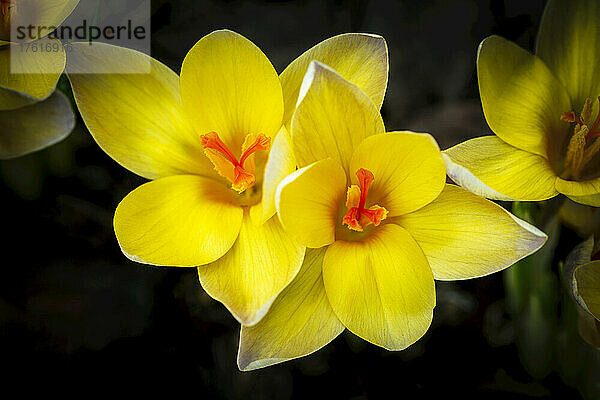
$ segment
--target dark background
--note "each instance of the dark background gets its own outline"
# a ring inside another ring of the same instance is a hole
[[[502,274],[459,283],[437,283],[438,299],[434,322],[427,335],[406,351],[391,353],[365,342],[346,332],[314,355],[255,372],[240,373],[235,365],[239,327],[223,306],[202,292],[194,269],[166,269],[131,263],[121,254],[112,230],[112,215],[120,199],[144,181],[116,164],[95,145],[80,118],[76,131],[63,143],[33,155],[0,163],[0,196],[3,212],[2,274],[0,281],[0,382],[4,388],[15,384],[23,391],[73,390],[84,395],[126,387],[141,391],[167,388],[172,395],[183,391],[201,399],[301,399],[326,397],[336,399],[419,398],[438,395],[472,398],[580,398],[576,390],[564,384],[556,372],[536,381],[524,371],[514,342],[515,328],[505,311]],[[237,31],[256,43],[269,57],[279,72],[300,53],[327,37],[344,32],[367,32],[381,34],[387,41],[390,53],[390,82],[382,111],[388,130],[408,129],[433,133],[443,149],[464,139],[488,133],[478,99],[475,62],[478,43],[489,34],[500,34],[531,50],[545,1],[456,0],[218,1],[153,1],[153,56],[178,71],[184,56],[197,40],[214,29],[227,28]]]

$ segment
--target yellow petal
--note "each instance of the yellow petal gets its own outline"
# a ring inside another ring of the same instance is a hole
[[[421,249],[408,232],[396,224],[387,224],[374,231],[372,235],[362,242],[337,241],[328,247],[323,264],[323,279],[327,295],[336,315],[348,329],[365,340],[390,350],[401,350],[411,345],[424,335],[431,323],[435,301],[435,292],[433,274]]]
[[[0,159],[5,159],[17,157],[45,148],[62,140],[71,132],[75,125],[75,117],[68,98],[60,92],[56,92],[46,100],[11,111],[0,111]]]
[[[51,32],[50,27],[57,27],[62,24],[65,19],[70,15],[78,4],[80,0],[16,0],[17,11],[15,20],[11,20],[11,24],[14,30],[17,27],[27,27],[32,26],[37,28],[31,31],[33,35],[30,39],[40,39],[38,36],[38,28],[41,29],[41,33],[42,37],[47,35]]]
[[[519,149],[507,144],[496,136],[486,136],[468,140],[444,151],[443,155],[448,175],[458,184],[470,191],[481,196],[493,199],[500,200],[540,201],[556,196],[558,192],[555,187],[556,176],[549,163],[545,158]]]
[[[330,157],[338,159],[346,171],[356,147],[363,139],[371,135],[385,132],[385,128],[377,107],[368,96],[357,87],[344,79],[337,73],[321,63],[315,61],[311,63],[303,82],[298,101],[298,106],[293,118],[291,132],[295,155],[300,167]]]
[[[222,257],[232,246],[238,236],[242,222],[243,210],[225,200],[230,194],[230,189],[214,180],[192,175],[180,175],[160,179],[144,184],[127,195],[117,207],[114,218],[114,227],[117,239],[124,254],[133,261],[156,265],[191,267],[210,263]]]
[[[434,273],[435,279],[442,280],[466,279],[484,276],[501,270],[539,249],[545,243],[547,236],[536,228],[514,216],[498,205],[454,185],[446,185],[445,189],[436,200],[418,211],[398,217],[394,222],[405,228],[417,242],[424,252]]]
[[[347,178],[339,162],[333,159],[326,159],[314,163],[295,172],[284,179],[279,186],[276,195],[276,205],[280,220],[288,233],[297,241],[307,247],[316,248],[331,244],[335,239],[335,229],[342,224],[338,217],[338,212],[344,200]]]
[[[217,176],[212,165],[203,152],[200,135],[196,134],[184,118],[180,101],[179,78],[173,71],[159,62],[141,53],[120,47],[98,43],[91,47],[86,43],[74,43],[69,54],[67,67],[75,98],[82,117],[92,135],[101,148],[118,163],[135,173],[149,179],[179,174],[190,173],[212,177]],[[99,73],[87,74],[74,73],[88,70],[93,67]],[[118,74],[114,71],[127,71],[127,74]]]
[[[594,100],[596,96],[600,95],[600,76],[595,72],[600,64],[600,28],[597,23],[600,18],[600,5],[597,1],[579,0],[552,0],[547,3],[541,23],[537,39],[537,55],[547,64],[569,93],[575,112],[581,110],[586,98]]]
[[[182,66],[181,81],[182,101],[188,117],[193,123],[198,135],[206,134],[213,131],[218,133],[225,144],[238,156],[235,152],[239,151],[246,135],[251,134],[264,134],[272,138],[277,134],[282,124],[283,112],[283,97],[280,81],[274,68],[268,59],[255,44],[237,33],[226,30],[219,30],[205,36],[189,51]]]
[[[573,200],[580,203],[598,207],[600,200],[600,177],[593,179],[582,181],[575,181],[565,180],[560,177],[556,179],[556,188],[559,192],[564,194]]]
[[[594,207],[600,207],[600,194],[594,194],[596,195],[591,195],[579,196],[569,195],[568,197],[572,200],[578,203],[591,206]]]
[[[335,315],[326,296],[322,278],[322,263],[325,249],[309,249],[306,254],[302,267],[294,279],[279,295],[263,319],[252,327],[242,326],[241,330],[238,357],[238,365],[241,370],[246,371],[262,368],[313,353],[328,344],[344,330],[344,326]]]
[[[576,289],[578,294],[584,302],[588,310],[593,314],[596,319],[600,320],[600,261],[592,261],[592,262],[582,265],[576,268],[574,274],[574,281],[576,285]]]
[[[0,49],[0,110],[6,110],[15,109],[48,98],[55,90],[57,82],[65,67],[65,53],[61,43],[55,39],[46,38],[30,44],[13,44]],[[40,48],[46,49],[48,47],[53,51],[40,51]],[[32,46],[37,46],[35,53]]]
[[[245,325],[254,325],[265,315],[275,298],[294,278],[301,266],[304,256],[305,248],[292,241],[283,229],[277,218],[272,218],[264,224],[255,224],[246,208],[238,239],[226,255],[213,263],[198,268],[200,282],[207,293],[215,299],[223,303],[238,321]]]
[[[369,137],[359,144],[350,164],[350,171],[356,172],[360,168],[364,168],[372,172],[375,178],[369,190],[368,204],[377,204],[386,208],[389,212],[388,218],[417,210],[434,200],[444,188],[446,177],[445,168],[438,145],[431,135],[411,132],[392,132]],[[353,172],[352,177],[352,183],[358,182]]]
[[[259,214],[258,218],[258,222],[263,223],[275,215],[276,211],[275,198],[276,191],[278,186],[285,177],[296,171],[297,162],[295,158],[289,136],[283,126],[280,132],[273,141],[264,172],[264,178],[262,184],[262,200],[256,207]]]
[[[344,78],[355,85],[370,97],[377,107],[381,108],[387,87],[389,64],[387,46],[385,41],[381,36],[369,34],[355,33],[348,33],[335,36],[323,41],[308,50],[290,64],[280,75],[282,84],[285,103],[285,114],[284,119],[286,126],[290,123],[296,106],[303,79],[311,61],[316,60],[332,68]]]
[[[547,158],[557,156],[570,125],[560,120],[560,115],[572,109],[567,92],[544,63],[540,59],[511,42],[498,36],[490,36],[480,44],[477,63],[480,96],[486,120],[493,132],[506,142],[517,148],[537,154]]]

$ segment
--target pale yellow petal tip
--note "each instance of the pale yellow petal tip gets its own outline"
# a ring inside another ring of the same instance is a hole
[[[289,357],[269,357],[267,356],[261,357],[260,354],[256,354],[252,347],[248,347],[245,345],[243,340],[244,336],[244,328],[242,327],[240,334],[240,341],[237,358],[237,365],[239,370],[243,372],[249,372],[269,367],[286,362],[310,356],[317,352],[330,343],[330,341],[316,349],[299,354],[290,355]],[[340,331],[340,334],[343,330],[343,327]],[[253,346],[257,346],[256,342]]]
[[[535,253],[544,246],[548,239],[547,235],[536,227],[529,223],[519,218],[502,208],[522,229],[522,233],[516,242],[513,248],[507,248],[506,251],[511,251],[514,257],[511,257],[509,261],[502,265],[497,265],[499,267],[484,274],[478,274],[471,277],[463,278],[468,279],[477,278],[493,274],[494,273],[499,272],[513,265],[519,261]]]
[[[328,340],[317,347],[302,351],[295,347],[287,356],[281,357],[277,357],[271,352],[267,351],[261,346],[260,342],[252,342],[252,340],[247,341],[244,339],[252,336],[246,336],[244,325],[240,330],[240,336],[237,359],[237,365],[239,370],[243,372],[247,372],[261,369],[286,362],[310,356],[316,353],[329,344],[346,329],[340,323],[340,329]],[[280,353],[279,348],[276,353]]]
[[[442,157],[446,167],[447,174],[456,184],[479,196],[494,200],[509,201],[518,201],[498,192],[487,185],[466,168],[454,161],[451,155],[452,150],[458,146],[442,151]]]
[[[327,65],[313,59],[309,65],[301,85],[296,106],[297,108],[304,99],[310,88],[315,80],[315,78],[322,74],[329,74],[329,76],[334,77],[338,79],[345,80],[337,71]],[[353,85],[349,81],[348,84]]]
[[[429,311],[418,316],[414,315],[407,317],[417,324],[408,332],[388,332],[385,338],[378,338],[368,337],[365,335],[359,335],[348,328],[349,332],[373,345],[380,347],[386,350],[395,352],[405,350],[415,344],[427,334],[433,320],[433,312],[435,305]]]
[[[548,237],[543,231],[542,231],[533,225],[517,217],[511,213],[509,213],[512,218],[522,227],[529,232],[535,237],[542,239],[543,239],[544,244]]]
[[[281,74],[282,81],[286,98],[286,112],[285,123],[288,127],[291,122],[294,107],[297,103],[302,82],[311,61],[316,60],[328,65],[338,72],[348,80],[362,89],[372,100],[379,110],[384,100],[389,74],[389,61],[388,48],[384,38],[379,35],[367,33],[345,33],[325,39],[308,50],[290,64]]]
[[[142,264],[153,266],[161,267],[190,268],[195,268],[199,265],[195,264],[193,265],[189,265],[163,264],[155,263],[148,261],[137,255],[131,253],[126,250],[125,249],[119,239],[119,235],[117,235],[115,229],[115,233],[117,237],[117,241],[120,249],[123,255],[129,260],[137,263]]]
[[[0,160],[7,160],[16,158],[45,149],[60,142],[70,135],[76,124],[76,119],[68,99],[62,92],[55,92],[49,99],[11,111],[4,110],[0,111],[0,129],[2,133],[0,137]],[[0,98],[2,93],[0,88]]]
[[[240,307],[235,309],[231,304],[228,304],[219,296],[208,289],[209,288],[203,283],[201,271],[202,265],[198,269],[200,283],[204,290],[210,297],[224,305],[233,317],[243,326],[251,327],[257,324],[267,313],[279,293],[274,296],[266,303],[259,308],[260,309],[253,310],[248,306],[244,308]]]
[[[272,298],[259,309],[252,313],[248,315],[242,316],[240,315],[239,317],[234,315],[242,325],[250,327],[256,325],[267,313],[277,296],[277,295]]]
[[[211,39],[222,37],[234,37],[237,39],[241,39],[245,41],[250,41],[246,37],[234,31],[227,29],[220,29],[211,32],[200,38],[196,44],[198,44],[204,41]]]
[[[370,33],[363,33],[360,32],[356,33],[346,33],[335,36],[328,40],[339,38],[350,37],[362,37],[368,39],[373,39],[379,42],[383,47],[385,51],[386,61],[387,66],[389,71],[389,57],[388,59],[389,51],[388,46],[386,41],[384,37],[378,34]]]
[[[147,261],[136,255],[128,253],[122,246],[119,242],[119,246],[121,251],[125,257],[134,262],[147,265],[161,267],[175,267],[190,268],[194,268],[198,266],[194,265],[168,265],[158,264]]]
[[[332,341],[331,340],[319,347],[318,348],[303,352],[298,352],[288,357],[269,357],[265,355],[262,357],[254,352],[252,347],[246,346],[244,342],[244,328],[242,327],[240,334],[240,342],[238,350],[237,363],[238,369],[243,372],[248,372],[276,365],[281,363],[298,359],[312,355],[320,350]],[[343,328],[334,336],[337,337],[345,329]],[[257,346],[256,342],[253,346]],[[260,354],[260,349],[257,350]]]
[[[506,262],[498,264],[497,268],[486,272],[467,277],[460,279],[471,279],[478,278],[490,275],[494,273],[500,272],[510,267],[519,261],[535,253],[544,246],[548,239],[548,236],[542,231],[533,225],[517,217],[503,208],[498,206],[516,222],[522,229],[522,233],[515,240],[514,246],[511,248],[507,246],[506,251],[511,253],[513,256],[506,260]]]
[[[517,45],[513,43],[507,39],[499,35],[490,35],[482,40],[479,45],[477,51],[477,59],[479,59],[479,57],[482,51],[488,46],[493,45],[494,42],[500,42],[507,43],[510,45],[516,46]]]
[[[275,216],[277,212],[274,204],[272,208],[268,208],[263,205],[261,208],[262,212],[262,216],[259,220],[259,225],[263,225],[268,222],[271,218],[275,217]]]
[[[592,312],[588,306],[585,300],[579,293],[578,283],[576,275],[578,271],[583,269],[585,266],[585,264],[579,266],[575,268],[572,278],[571,283],[574,295],[575,293],[575,299],[577,303],[584,311],[593,316],[596,317]]]
[[[137,263],[155,266],[161,266],[163,265],[155,264],[151,263],[143,259],[138,256],[128,253],[123,247],[119,241],[119,246],[121,251],[125,257],[132,261]]]
[[[391,332],[386,342],[378,342],[365,338],[364,339],[371,343],[390,351],[403,351],[417,343],[419,341],[426,335],[430,328],[433,321],[433,316],[437,298],[434,290],[432,302],[433,300],[433,304],[429,305],[428,309],[418,314],[414,314],[406,316],[412,321],[410,328],[405,331],[399,332]]]
[[[355,33],[345,33],[338,35],[339,37],[348,36],[362,36],[377,39],[383,41],[385,44],[385,40],[381,35],[372,33],[357,32]]]
[[[529,247],[530,253],[524,255],[523,257],[532,254],[541,248],[545,244],[549,237],[542,231],[533,225],[517,217],[511,213],[508,213],[511,217],[516,222],[525,230],[529,233],[527,240],[531,240],[531,244]]]
[[[264,368],[278,364],[291,360],[291,358],[268,358],[260,359],[262,358],[257,358],[249,351],[244,351],[240,348],[238,354],[237,363],[239,370],[243,372],[247,372],[256,370]]]

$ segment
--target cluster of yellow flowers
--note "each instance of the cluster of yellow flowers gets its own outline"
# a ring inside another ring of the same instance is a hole
[[[390,350],[403,350],[423,336],[430,326],[436,301],[434,280],[460,280],[484,276],[506,268],[540,248],[547,240],[546,234],[487,199],[541,201],[562,193],[579,203],[600,207],[600,133],[597,98],[600,94],[600,75],[592,74],[600,59],[600,5],[596,2],[551,0],[544,18],[535,56],[500,37],[492,36],[482,42],[476,62],[484,114],[495,136],[478,137],[442,152],[431,134],[405,131],[387,132],[380,113],[388,82],[388,51],[383,37],[367,34],[344,34],[327,39],[300,55],[279,75],[263,52],[247,38],[228,30],[215,31],[199,40],[184,59],[180,76],[158,61],[134,50],[103,44],[73,43],[65,63],[77,106],[96,143],[120,165],[150,181],[123,198],[114,215],[114,231],[123,253],[131,260],[152,265],[197,268],[201,285],[210,296],[222,303],[241,324],[238,363],[240,370],[256,369],[309,354],[328,344],[345,329],[374,344]],[[0,156],[16,156],[55,142],[72,128],[72,118],[46,108],[65,103],[61,94],[50,95],[59,76],[22,77],[7,73],[8,51],[0,48],[0,110],[0,122]],[[150,74],[69,74],[88,65],[131,68],[151,64]],[[54,134],[32,125],[60,119]],[[597,260],[584,273],[599,276]],[[28,118],[30,112],[42,113],[38,119]],[[43,62],[65,62],[63,51],[58,59]],[[446,183],[447,173],[459,186]],[[45,143],[36,142],[43,131]],[[599,305],[587,300],[590,310]],[[580,118],[572,111],[584,109]]]

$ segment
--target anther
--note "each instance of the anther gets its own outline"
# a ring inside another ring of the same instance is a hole
[[[573,111],[566,112],[562,114],[560,119],[567,122],[577,124],[574,128],[573,134],[569,142],[565,161],[565,165],[568,169],[568,174],[576,180],[585,166],[600,150],[600,139],[596,139],[590,144],[591,139],[600,137],[600,110],[596,118],[592,123],[592,100],[588,98],[585,102],[579,118]],[[600,105],[600,95],[598,101]]]

